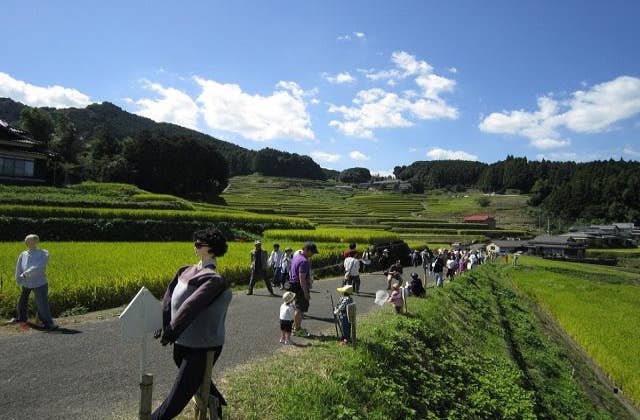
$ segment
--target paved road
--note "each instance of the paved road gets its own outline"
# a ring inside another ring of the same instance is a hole
[[[117,319],[104,320],[72,326],[78,333],[72,334],[38,332],[0,337],[0,419],[87,419],[136,418],[139,393],[139,343],[122,341]],[[252,297],[240,292],[235,293],[227,317],[227,335],[225,347],[214,369],[214,376],[219,377],[225,370],[256,358],[268,356],[280,347],[278,316],[281,299],[268,296],[265,289],[257,289]],[[337,298],[335,290],[342,279],[316,280],[311,297],[309,316],[302,324],[313,334],[334,334],[330,309],[329,290]],[[163,347],[154,341],[149,344],[149,371],[154,374],[154,408],[166,394],[177,372],[171,357],[171,346]],[[373,303],[375,291],[385,287],[384,275],[378,273],[362,276],[361,296],[354,296],[360,315],[378,307]]]

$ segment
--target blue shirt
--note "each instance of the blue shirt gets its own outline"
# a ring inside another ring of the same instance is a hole
[[[37,249],[23,251],[19,256],[16,265],[16,281],[20,286],[32,289],[40,287],[47,284],[46,271],[46,267],[48,262],[49,254],[47,250]]]

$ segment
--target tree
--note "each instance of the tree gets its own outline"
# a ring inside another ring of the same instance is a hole
[[[229,174],[229,169],[227,161],[217,150],[215,146],[207,142],[197,140],[187,136],[167,136],[155,135],[147,131],[142,131],[131,140],[126,143],[123,154],[131,170],[132,181],[141,188],[155,192],[167,193],[185,197],[201,199],[210,199],[219,195],[228,184]]]
[[[338,177],[338,181],[345,183],[362,183],[367,182],[371,180],[371,175],[370,171],[366,168],[360,167],[354,167],[343,170]]]
[[[29,133],[34,139],[43,143],[48,147],[55,128],[53,120],[48,112],[38,108],[24,107],[20,113],[20,124],[21,128]]]
[[[288,153],[270,148],[264,148],[257,152],[254,159],[254,171],[269,176],[295,177],[300,178],[326,180],[326,175],[322,168],[308,156]]]
[[[478,204],[480,206],[484,208],[484,207],[488,207],[490,205],[491,201],[488,197],[483,195],[484,196],[481,196],[477,197],[476,201]]]
[[[95,160],[110,158],[120,153],[121,149],[121,145],[120,144],[107,127],[103,126],[95,130],[95,135],[89,142],[89,146],[91,153],[91,157]]]
[[[56,119],[55,128],[55,132],[52,138],[51,145],[52,150],[60,156],[63,162],[68,163],[77,163],[78,154],[82,147],[80,140],[76,132],[75,125],[63,114],[58,114]]]

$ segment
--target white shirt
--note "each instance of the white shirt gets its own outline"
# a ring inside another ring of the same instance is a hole
[[[268,259],[268,264],[272,267],[276,268],[281,267],[282,263],[282,260],[284,256],[284,252],[280,251],[273,250],[270,255]]]
[[[352,257],[347,257],[344,262],[345,273],[346,272],[348,272],[350,276],[357,276],[359,275],[360,263],[356,258]]]
[[[291,321],[294,319],[294,308],[293,303],[289,304],[285,303],[283,303],[280,308],[280,320]]]

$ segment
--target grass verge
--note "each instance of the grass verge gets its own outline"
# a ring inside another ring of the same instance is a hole
[[[488,266],[460,278],[443,290],[433,290],[427,300],[409,300],[410,316],[396,316],[388,306],[359,322],[359,342],[357,347],[340,347],[334,342],[316,342],[309,348],[288,347],[276,356],[236,370],[227,375],[223,384],[230,404],[229,419],[326,419],[485,418],[625,418],[626,412],[614,400],[605,404],[591,401],[572,375],[573,370],[562,348],[544,334],[526,302],[516,295],[498,269]]]

